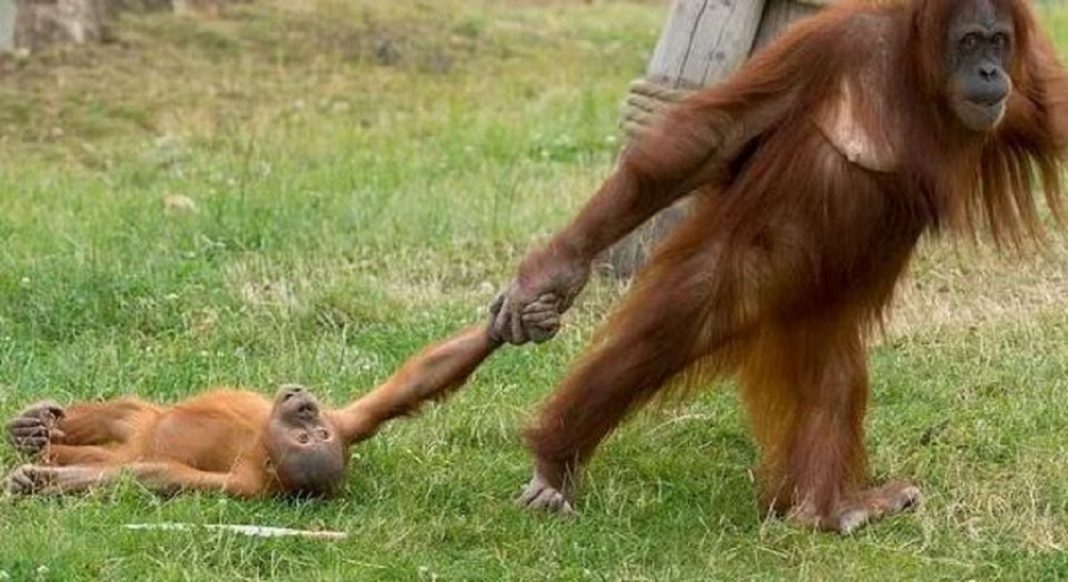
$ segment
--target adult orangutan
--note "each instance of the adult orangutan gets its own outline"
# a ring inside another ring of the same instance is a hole
[[[615,171],[570,224],[522,262],[517,277],[492,307],[494,335],[511,343],[546,340],[557,331],[560,319],[587,281],[591,261],[608,246],[681,195],[699,190],[694,214],[665,240],[594,344],[544,406],[527,437],[535,458],[534,475],[519,501],[529,507],[570,511],[578,472],[600,442],[625,417],[673,380],[692,378],[696,372],[737,375],[761,455],[760,478],[764,506],[822,529],[843,532],[916,503],[920,490],[904,482],[869,488],[863,439],[868,390],[866,337],[881,317],[921,235],[941,231],[974,232],[986,226],[997,243],[1014,245],[1042,231],[1032,187],[1042,187],[1054,215],[1059,214],[1060,166],[1068,149],[1068,78],[1025,0],[917,0],[833,6],[799,25],[755,57],[725,83],[685,99],[624,152]]]
[[[413,411],[427,399],[443,397],[459,386],[498,345],[481,325],[431,347],[412,359],[382,385],[343,409],[324,410],[312,394],[300,386],[282,386],[274,400],[254,392],[222,389],[208,392],[171,406],[160,406],[130,398],[101,403],[79,403],[65,409],[48,402],[31,406],[7,424],[9,439],[20,451],[36,458],[36,464],[22,465],[8,476],[5,487],[15,495],[79,491],[114,481],[124,470],[150,488],[166,491],[188,490],[219,491],[241,497],[287,494],[303,496],[331,496],[344,481],[349,446],[370,437],[384,422]]]

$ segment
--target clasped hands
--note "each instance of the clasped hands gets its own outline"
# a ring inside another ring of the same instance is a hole
[[[551,245],[528,256],[520,266],[518,275],[496,299],[491,306],[491,334],[494,340],[520,345],[529,342],[541,343],[553,338],[560,328],[561,317],[570,307],[589,279],[592,260]]]

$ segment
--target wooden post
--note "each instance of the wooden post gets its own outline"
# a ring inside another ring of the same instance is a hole
[[[16,10],[15,0],[0,0],[0,52],[6,52],[15,49],[14,41]]]
[[[765,0],[726,2],[719,0],[678,0],[666,24],[649,63],[646,74],[648,80],[672,87],[699,88],[721,79],[739,66],[749,54],[760,23]]]
[[[683,89],[695,89],[713,84],[724,79],[739,67],[748,56],[778,36],[791,23],[816,11],[833,0],[676,0],[659,39],[646,71],[646,79],[661,85]],[[616,276],[623,278],[630,277],[664,236],[688,214],[688,199],[684,199],[666,209],[608,251],[606,261]]]

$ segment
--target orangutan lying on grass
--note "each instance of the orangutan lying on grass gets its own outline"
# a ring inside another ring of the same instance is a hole
[[[325,497],[334,494],[345,481],[349,445],[370,438],[384,422],[411,412],[427,399],[442,398],[461,386],[482,361],[499,346],[480,325],[430,347],[408,361],[382,385],[342,409],[325,409],[308,389],[293,385],[282,386],[273,401],[260,393],[231,389],[215,389],[168,407],[128,398],[99,403],[78,403],[65,408],[49,401],[32,405],[6,424],[9,439],[20,452],[32,457],[33,463],[20,466],[4,480],[9,493],[24,495],[81,491],[113,482],[124,472],[151,489],[169,492],[184,490],[219,491],[246,498],[278,494]]]

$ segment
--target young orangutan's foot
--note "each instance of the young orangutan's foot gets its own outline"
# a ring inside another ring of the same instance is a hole
[[[3,487],[6,492],[15,495],[32,495],[42,493],[55,486],[57,472],[55,467],[28,464],[19,467],[14,470],[5,478]]]

